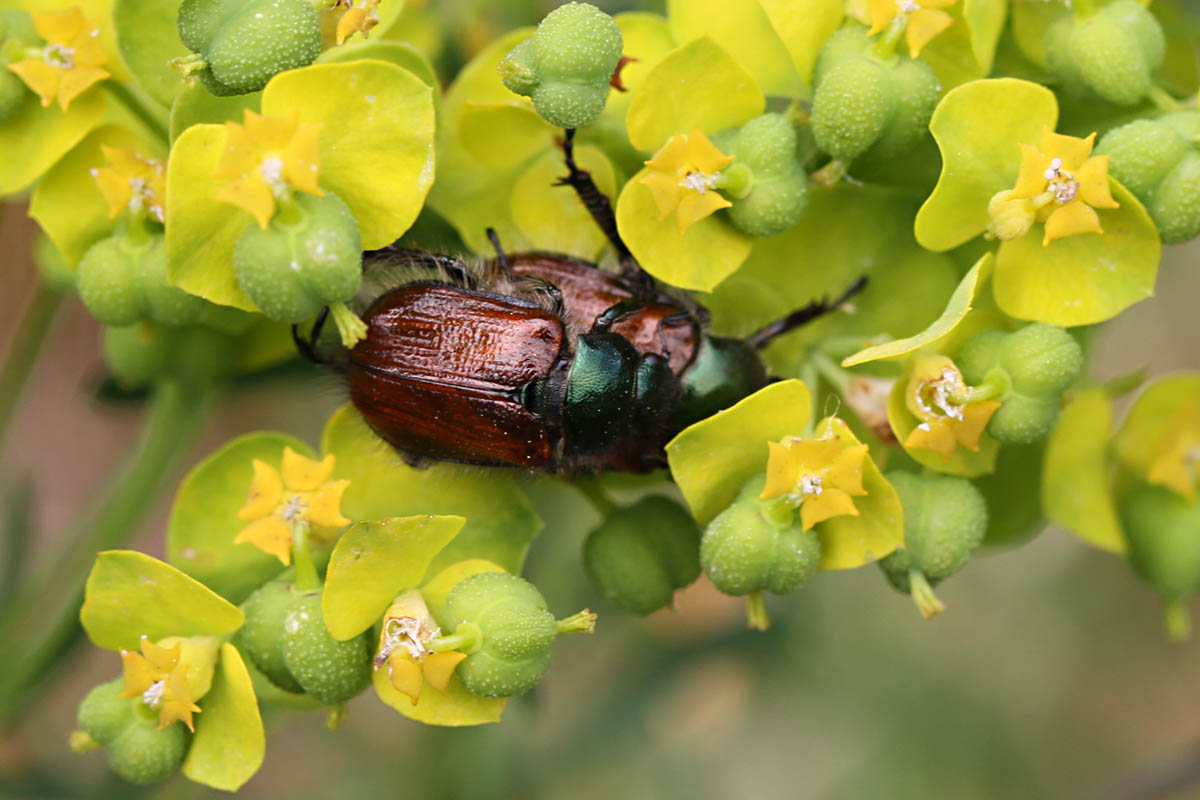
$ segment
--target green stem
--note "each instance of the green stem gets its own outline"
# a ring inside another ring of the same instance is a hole
[[[166,111],[151,107],[149,99],[133,92],[130,87],[113,80],[104,81],[103,85],[110,95],[128,111],[151,133],[159,138],[165,144],[170,142]]]
[[[925,619],[929,619],[946,610],[946,607],[935,594],[932,587],[922,573],[917,570],[909,570],[909,587],[911,597]]]
[[[847,175],[848,167],[847,163],[837,159],[833,159],[820,169],[810,175],[810,178],[828,190],[832,190]]]
[[[585,609],[569,617],[557,621],[556,628],[559,635],[582,633],[590,634],[594,632],[595,623],[597,618],[596,614]]]
[[[1152,85],[1147,96],[1155,105],[1159,109],[1167,113],[1177,112],[1183,109],[1183,105],[1161,87],[1157,85]]]
[[[310,592],[319,590],[322,586],[320,578],[308,544],[308,524],[298,519],[292,523],[293,537],[292,555],[296,573],[295,590],[302,592]]]
[[[2,445],[8,428],[21,396],[37,362],[37,356],[50,330],[64,299],[64,293],[47,288],[44,282],[39,281],[25,312],[2,367],[0,367],[0,445]]]
[[[482,637],[482,633],[474,623],[465,622],[458,627],[455,633],[435,638],[426,643],[427,649],[436,652],[447,652],[452,651],[469,652],[477,647]]]
[[[339,729],[346,719],[348,712],[348,703],[344,701],[328,707],[326,722],[327,729],[334,731]]]
[[[280,193],[276,193],[275,197],[277,209],[273,220],[279,225],[290,228],[299,227],[306,224],[308,217],[306,212],[300,207],[295,198],[295,193],[289,188]]]
[[[770,628],[770,621],[766,608],[763,593],[760,589],[746,595],[746,608],[748,629],[764,631]]]
[[[576,488],[580,491],[599,514],[606,519],[620,508],[597,482],[593,480],[585,480],[575,484]]]
[[[895,48],[904,34],[907,26],[907,16],[898,14],[893,20],[890,26],[875,43],[868,53],[877,60],[890,61],[895,58]]]
[[[114,481],[87,507],[60,540],[57,555],[6,605],[0,621],[0,652],[23,654],[0,673],[0,724],[7,724],[33,699],[35,691],[79,632],[78,614],[85,580],[97,552],[121,547],[137,533],[202,430],[215,397],[214,391],[200,391],[170,382],[157,385],[137,446]]]
[[[1191,628],[1190,615],[1182,600],[1177,598],[1164,601],[1164,626],[1169,637],[1174,641],[1181,642],[1190,638]]]

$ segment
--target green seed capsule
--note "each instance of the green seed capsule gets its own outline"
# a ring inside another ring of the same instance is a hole
[[[159,729],[156,722],[138,719],[131,724],[108,745],[111,766],[118,775],[134,784],[150,784],[166,778],[179,770],[188,746],[187,729],[181,722]]]
[[[203,299],[189,294],[167,283],[166,245],[162,236],[152,236],[145,244],[134,245],[121,233],[94,244],[85,254],[78,267],[77,287],[84,303],[97,319],[108,325],[128,325],[148,318],[165,325],[186,325],[198,318],[207,304]]]
[[[584,564],[589,577],[605,598],[617,606],[634,614],[645,615],[664,607],[669,603],[675,591],[693,582],[700,573],[698,550],[701,533],[689,513],[676,503],[664,497],[652,495],[614,513],[588,535],[584,548]]]
[[[285,623],[297,599],[291,588],[294,575],[289,571],[259,588],[240,606],[245,614],[245,623],[235,636],[235,644],[271,682],[283,690],[294,693],[301,693],[304,689],[289,670],[284,655],[283,647],[286,637]]]
[[[197,53],[205,52],[224,27],[246,6],[245,0],[183,0],[179,7],[177,19],[177,26],[181,42],[190,50]]]
[[[1109,173],[1144,203],[1148,202],[1154,190],[1193,147],[1176,129],[1160,120],[1137,120],[1106,133],[1098,143],[1097,153],[1110,155]]]
[[[361,283],[361,240],[356,221],[346,204],[332,193],[319,197],[298,192],[294,198],[304,217],[295,225],[284,224],[277,213],[265,230],[251,224],[240,236],[234,249],[234,269],[239,285],[268,318],[281,322],[298,322],[315,316],[323,306],[351,299]]]
[[[829,72],[841,63],[861,58],[871,42],[865,26],[851,24],[840,29],[831,36],[821,48],[813,73],[813,86],[818,86]]]
[[[739,197],[740,192],[732,192],[732,205],[727,212],[731,221],[739,229],[752,236],[770,236],[785,230],[798,221],[806,207],[808,176],[796,158],[797,137],[794,125],[785,115],[772,113],[753,119],[735,131],[717,138],[714,143],[724,152],[735,156],[736,169],[747,169],[748,194]]]
[[[307,694],[328,705],[344,702],[361,693],[370,682],[372,672],[369,634],[365,633],[346,641],[337,641],[329,632],[324,620],[321,604],[321,591],[306,594],[296,598],[284,620],[284,637],[281,650],[287,669]]]
[[[138,323],[133,325],[105,328],[103,346],[105,361],[110,371],[119,383],[128,388],[138,388],[149,385],[167,374],[174,342],[174,333],[169,329],[150,323]]]
[[[980,384],[991,370],[999,365],[1004,347],[1010,335],[1008,332],[999,330],[987,330],[974,335],[966,341],[954,359],[965,381],[969,384],[976,385]]]
[[[1187,142],[1196,147],[1200,147],[1200,111],[1194,110],[1185,110],[1166,114],[1155,121],[1174,130]]]
[[[1120,514],[1129,546],[1129,557],[1134,569],[1168,599],[1179,599],[1200,589],[1200,503],[1192,502],[1174,492],[1159,486],[1141,485],[1126,496],[1120,505]]]
[[[987,430],[1000,443],[1008,445],[1020,445],[1031,444],[1044,438],[1053,427],[1058,417],[1060,402],[1058,398],[1031,397],[1013,393],[1005,399],[990,419]]]
[[[1159,185],[1150,201],[1148,209],[1160,231],[1164,242],[1170,244],[1188,241],[1200,234],[1200,154],[1194,151],[1187,154]]]
[[[929,123],[939,98],[940,84],[932,68],[925,61],[902,58],[887,72],[894,100],[894,106],[888,125],[870,152],[883,158],[890,158],[909,150],[919,139],[927,134]]]
[[[1083,366],[1083,353],[1075,339],[1062,328],[1041,323],[1033,323],[1009,335],[1004,344],[1000,364],[1010,376],[1014,392],[1030,396],[1048,397],[1061,395],[1077,378]]]
[[[844,61],[831,68],[817,87],[814,97],[811,119],[813,134],[820,149],[836,159],[847,163],[863,153],[881,137],[892,115],[895,102],[887,72],[887,67],[873,60],[864,58]]]
[[[1152,74],[1161,66],[1165,53],[1165,37],[1153,16],[1135,0],[1116,0],[1090,16],[1065,16],[1048,28],[1044,42],[1048,68],[1070,89],[1077,92],[1089,91],[1114,104],[1128,106],[1140,102],[1148,93],[1152,85]]]
[[[83,700],[78,710],[77,717],[78,727],[101,745],[107,745],[115,740],[134,720],[134,713],[131,699],[119,696],[125,686],[122,678],[118,678],[94,687]]]
[[[557,625],[540,592],[530,583],[507,573],[479,573],[457,584],[446,597],[446,626],[457,633],[467,630],[478,630],[479,641],[459,666],[456,673],[469,691],[484,697],[506,697],[526,693],[538,683],[548,668],[551,646],[557,634]]]
[[[914,582],[921,582],[923,590],[960,570],[982,542],[987,526],[987,510],[982,494],[966,479],[953,476],[920,476],[903,472],[893,472],[885,475],[899,495],[905,517],[904,547],[895,551],[879,562],[890,583],[900,591],[913,593],[915,600],[932,601],[921,609],[927,617],[943,609],[930,591],[924,598],[918,596]]]
[[[765,484],[765,475],[759,475],[746,482],[733,504],[710,522],[701,539],[700,560],[705,573],[719,590],[729,595],[740,596],[765,590],[777,594],[790,593],[804,584],[816,571],[820,558],[820,540],[815,530],[803,531],[797,514],[781,500],[763,501],[758,499]]]

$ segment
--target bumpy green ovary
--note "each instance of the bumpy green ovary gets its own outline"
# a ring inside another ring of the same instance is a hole
[[[297,193],[294,199],[304,216],[297,224],[287,224],[276,215],[265,230],[251,224],[239,237],[234,249],[234,269],[239,285],[267,317],[276,321],[295,323],[315,316],[323,306],[348,300],[355,294],[361,281],[361,239],[355,218],[343,201],[330,193],[320,197]]]
[[[199,76],[206,86],[216,95],[240,94],[258,91],[278,72],[311,64],[321,52],[320,19],[313,5],[305,0],[263,0],[247,3],[230,0],[186,0],[180,7],[178,25],[181,41],[207,64]]]
[[[1015,332],[987,331],[975,335],[965,343],[956,360],[965,380],[971,385],[992,384],[1003,390],[992,398],[1002,403],[989,422],[988,433],[1004,444],[1028,444],[1045,437],[1057,420],[1061,396],[1080,374],[1083,364],[1083,354],[1077,342],[1062,328],[1035,322]]]
[[[93,688],[80,704],[77,717],[79,728],[99,744],[107,749],[111,766],[116,773],[134,784],[148,784],[166,778],[178,769],[186,752],[187,738],[184,725],[178,722],[159,730],[156,713],[152,716],[139,714],[134,711],[134,703],[140,700],[120,696],[125,684],[121,677]]]
[[[820,540],[815,530],[803,531],[798,514],[781,500],[763,501],[758,499],[765,484],[765,476],[759,475],[746,482],[732,505],[709,523],[701,539],[700,560],[705,573],[722,593],[738,596],[764,591],[779,594],[790,593],[804,584],[816,571],[820,558]]]
[[[1182,599],[1200,589],[1200,503],[1189,500],[1163,487],[1143,484],[1132,490],[1120,503],[1120,515],[1129,548],[1129,559],[1136,571],[1158,590],[1167,603],[1167,622],[1169,631],[1178,637],[1186,636],[1188,629],[1187,613],[1181,603]]]
[[[103,349],[106,363],[118,382],[127,388],[139,388],[163,379],[175,379],[186,385],[201,387],[225,378],[231,373],[238,345],[234,337],[201,325],[172,328],[147,322],[126,326],[106,327],[104,336]]]
[[[293,575],[286,573],[252,593],[242,607],[247,619],[235,638],[239,647],[268,679],[285,691],[309,694],[324,704],[335,704],[352,698],[366,688],[371,676],[369,635],[365,633],[346,641],[337,641],[329,634],[321,612],[321,592],[297,592],[292,585]]]
[[[621,56],[623,40],[619,29],[611,17],[590,4],[571,2],[558,7],[544,18],[530,39],[516,46],[498,67],[504,83],[513,92],[530,97],[538,113],[553,125],[564,128],[575,128],[593,122],[602,112],[606,103],[610,82]]]
[[[1153,120],[1138,120],[1108,132],[1099,142],[1096,152],[1110,155],[1110,174],[1129,189],[1147,208],[1165,243],[1177,243],[1189,240],[1200,234],[1200,111],[1181,111]]]
[[[135,244],[120,233],[92,245],[78,264],[77,288],[84,303],[97,319],[108,325],[126,325],[148,319],[167,325],[186,325],[198,319],[207,304],[203,299],[189,294],[167,283],[166,246],[161,235],[151,235],[143,243]]]
[[[799,220],[807,203],[808,176],[796,157],[797,136],[792,122],[784,114],[770,113],[751,120],[740,128],[717,136],[713,141],[721,151],[736,157],[729,170],[732,176],[742,172],[738,180],[746,186],[739,191],[724,192],[733,204],[727,211],[730,220],[740,231],[755,236],[769,236],[783,231]]]
[[[968,480],[956,476],[918,475],[894,471],[886,476],[899,495],[904,513],[904,546],[878,562],[890,583],[900,591],[912,593],[924,615],[928,617],[944,609],[928,587],[959,571],[982,542],[987,526],[987,510],[982,495]]]
[[[1044,45],[1048,67],[1068,88],[1078,92],[1088,91],[1114,104],[1128,106],[1140,102],[1152,89],[1152,75],[1161,65],[1165,56],[1165,36],[1153,15],[1136,0],[1117,0],[1088,15],[1068,15],[1057,21],[1046,30]]]
[[[645,615],[664,607],[669,603],[675,591],[693,582],[700,574],[699,549],[700,532],[690,515],[675,502],[660,496],[651,496],[613,513],[598,527],[589,533],[584,548],[584,564],[591,581],[611,603],[634,614]]]
[[[551,646],[557,634],[557,624],[540,592],[530,583],[507,573],[482,573],[470,577],[456,585],[447,596],[445,617],[446,629],[456,634],[476,632],[477,640],[457,669],[457,674],[467,690],[484,697],[507,697],[526,693],[538,683],[548,669]]]

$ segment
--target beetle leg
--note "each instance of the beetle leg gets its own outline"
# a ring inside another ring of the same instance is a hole
[[[317,365],[327,365],[326,361],[319,356],[316,351],[316,345],[321,332],[329,314],[329,306],[324,306],[316,317],[311,331],[307,339],[300,336],[297,323],[291,326],[293,340],[298,350],[304,358]]]
[[[600,314],[593,322],[591,333],[604,333],[609,331],[613,325],[623,317],[644,308],[646,304],[642,298],[634,297],[622,301],[610,307]]]
[[[778,337],[843,306],[866,286],[868,279],[864,276],[857,281],[840,297],[832,303],[825,300],[813,301],[808,305],[791,313],[784,317],[769,324],[746,339],[749,344],[757,349],[761,349]]]
[[[565,164],[569,173],[555,184],[570,186],[575,192],[600,229],[616,251],[621,262],[633,261],[632,254],[619,235],[611,202],[598,188],[588,171],[580,169],[574,160],[574,144],[575,128],[567,128],[562,145]]]
[[[505,254],[495,229],[488,227],[486,230],[486,234],[497,254],[497,260],[505,277],[510,280],[514,277],[513,276]]]

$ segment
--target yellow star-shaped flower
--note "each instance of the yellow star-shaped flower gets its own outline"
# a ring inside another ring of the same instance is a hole
[[[953,18],[941,9],[952,6],[956,0],[868,0],[868,8],[872,25],[867,35],[874,35],[894,24],[905,26],[905,37],[912,58],[916,59],[925,45],[954,23]]]
[[[1119,207],[1112,197],[1108,175],[1109,155],[1091,156],[1096,133],[1084,139],[1058,134],[1043,124],[1038,148],[1021,142],[1021,166],[1014,190],[997,194],[988,206],[992,218],[991,233],[1002,239],[1016,238],[1027,231],[1034,218],[1045,222],[1043,245],[1060,238],[1087,233],[1104,233],[1096,209],[1114,209]],[[1019,217],[1024,219],[1023,225],[1012,224]]]
[[[396,690],[408,696],[415,707],[427,682],[444,695],[456,668],[467,655],[458,651],[436,652],[427,649],[427,644],[441,633],[417,590],[409,590],[394,601],[385,614],[379,650],[375,658],[375,669],[386,666],[390,681]]]
[[[92,169],[91,174],[96,181],[109,209],[109,218],[114,219],[126,209],[135,216],[145,214],[160,223],[164,222],[165,182],[165,165],[158,161],[146,158],[131,147],[116,148],[101,144],[101,149],[110,166]]]
[[[927,450],[940,454],[948,461],[957,447],[961,446],[973,451],[979,451],[979,441],[992,416],[1002,403],[994,401],[970,402],[971,387],[966,385],[959,370],[950,359],[943,356],[923,356],[917,360],[906,388],[906,406],[920,421],[903,443],[905,448]]]
[[[836,435],[818,439],[792,438],[781,443],[769,442],[769,455],[765,484],[760,500],[786,496],[800,508],[802,526],[804,530],[835,516],[860,514],[851,497],[867,495],[863,485],[863,467],[869,448],[864,444],[852,444]]]
[[[216,199],[239,207],[253,215],[264,230],[276,210],[276,198],[288,196],[293,189],[319,196],[324,194],[319,185],[319,154],[318,143],[322,125],[318,123],[299,124],[297,113],[287,118],[261,116],[248,109],[244,113],[244,124],[226,122],[227,144],[213,176],[226,182],[217,190]]]
[[[124,689],[120,696],[130,698],[140,697],[148,707],[159,711],[159,729],[181,720],[194,732],[193,714],[202,711],[194,701],[193,691],[188,679],[188,666],[180,658],[182,644],[178,642],[169,648],[156,645],[143,636],[141,640],[141,652],[122,650]]]
[[[57,100],[63,110],[67,109],[71,101],[96,83],[111,76],[102,66],[108,61],[100,45],[98,23],[86,21],[79,6],[73,6],[60,12],[47,14],[31,13],[36,30],[46,43],[42,48],[29,49],[30,58],[9,64],[8,69],[17,74],[28,87],[41,98],[41,103],[45,108]]]
[[[296,453],[289,447],[285,447],[280,471],[258,459],[253,460],[254,475],[245,505],[238,513],[238,519],[249,523],[234,539],[234,544],[249,543],[278,558],[285,566],[290,564],[294,530],[297,525],[337,530],[351,523],[340,512],[341,497],[350,482],[346,480],[330,481],[336,457],[328,454],[322,461],[314,461]]]
[[[1162,486],[1171,490],[1192,502],[1197,498],[1197,481],[1200,476],[1200,410],[1193,401],[1178,408],[1170,415],[1170,420],[1150,462],[1146,478],[1149,483]]]
[[[368,37],[370,30],[380,22],[377,10],[380,0],[343,0],[347,8],[338,21],[335,35],[337,44],[341,45],[352,35],[357,32],[361,32],[364,38]]]
[[[674,134],[652,159],[643,163],[652,171],[638,180],[651,190],[662,221],[674,213],[681,235],[693,224],[722,208],[732,206],[731,202],[714,190],[720,171],[733,161],[734,157],[723,154],[697,127],[689,134]]]

